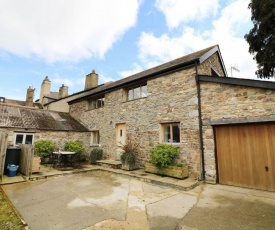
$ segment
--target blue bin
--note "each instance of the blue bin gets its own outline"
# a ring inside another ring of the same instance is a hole
[[[10,177],[16,176],[17,172],[19,166],[17,165],[12,164],[8,164],[7,169],[7,176]]]

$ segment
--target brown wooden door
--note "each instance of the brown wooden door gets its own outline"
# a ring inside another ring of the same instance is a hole
[[[275,191],[275,124],[266,123],[264,124],[238,125],[222,126],[215,127],[217,158],[217,162],[219,183],[244,187],[253,188],[271,191]]]

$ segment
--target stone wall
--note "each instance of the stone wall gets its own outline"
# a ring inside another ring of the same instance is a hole
[[[219,76],[225,76],[225,74],[220,61],[217,53],[214,53],[213,55],[206,60],[201,64],[198,67],[198,74],[201,75],[209,75],[209,77],[212,73],[211,74],[211,69],[215,70]]]
[[[119,89],[105,94],[105,107],[88,111],[88,101],[81,101],[70,106],[70,114],[75,118],[83,123],[91,130],[99,130],[100,134],[100,145],[103,149],[104,159],[115,159],[115,154],[117,149],[116,140],[116,124],[122,123],[126,123],[127,137],[140,144],[140,150],[138,160],[139,166],[143,167],[150,155],[150,149],[162,141],[160,135],[161,123],[180,122],[180,147],[181,154],[178,160],[187,162],[192,176],[199,176],[201,169],[199,131],[197,89],[195,79],[196,72],[195,67],[189,68],[153,79],[147,81],[147,86],[148,94],[146,98],[129,101],[125,101],[125,89]],[[200,69],[200,73],[205,74],[211,73],[208,60],[206,60],[206,65]],[[218,66],[218,56],[216,55],[210,58],[211,63],[216,63],[218,71],[222,68]]]
[[[201,101],[202,109],[203,131],[203,137],[205,160],[206,179],[215,183],[216,179],[215,147],[214,136],[214,132],[212,124],[221,124],[256,122],[274,121],[275,121],[275,109],[274,105],[275,99],[275,91],[267,89],[249,87],[215,83],[201,82]]]
[[[67,132],[47,131],[29,130],[27,131],[34,135],[34,142],[35,142],[41,139],[45,139],[54,141],[57,145],[57,148],[62,149],[60,150],[64,149],[64,146],[67,141],[76,140],[81,140],[83,143],[85,150],[84,155],[85,153],[87,160],[91,150],[90,145],[90,133],[88,132]],[[0,132],[5,131],[7,131],[8,135],[8,146],[13,145],[14,135],[14,131],[18,132],[27,133],[26,130],[17,128],[0,128]]]

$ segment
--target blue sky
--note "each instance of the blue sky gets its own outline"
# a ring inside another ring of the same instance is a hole
[[[68,86],[70,94],[83,90],[85,76],[95,69],[99,76],[100,83],[119,79],[166,62],[212,45],[219,44],[228,74],[231,76],[230,66],[236,66],[241,72],[232,71],[233,77],[256,79],[255,72],[257,65],[248,51],[248,45],[243,37],[252,27],[250,11],[247,7],[250,0],[198,0],[192,1],[184,0],[46,0],[0,0],[0,96],[12,99],[25,100],[27,89],[30,85],[35,88],[35,99],[39,98],[41,84],[46,75],[51,80],[51,91],[58,91],[60,86],[64,84]]]

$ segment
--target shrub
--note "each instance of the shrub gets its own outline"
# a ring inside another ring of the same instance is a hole
[[[39,140],[35,142],[34,147],[35,155],[42,157],[47,157],[51,155],[51,154],[54,150],[56,146],[56,145],[53,141],[49,140]]]
[[[79,154],[83,153],[84,149],[83,144],[80,140],[76,140],[74,141],[69,141],[65,144],[64,149],[67,151],[75,152]]]
[[[158,144],[158,145],[150,150],[151,155],[150,158],[150,162],[154,165],[159,168],[167,167],[167,166],[175,164],[175,159],[180,153],[180,151],[178,147],[172,145],[166,144]]]
[[[95,148],[91,151],[90,156],[90,162],[91,164],[95,164],[97,160],[101,160],[103,156],[103,150],[99,148]]]

